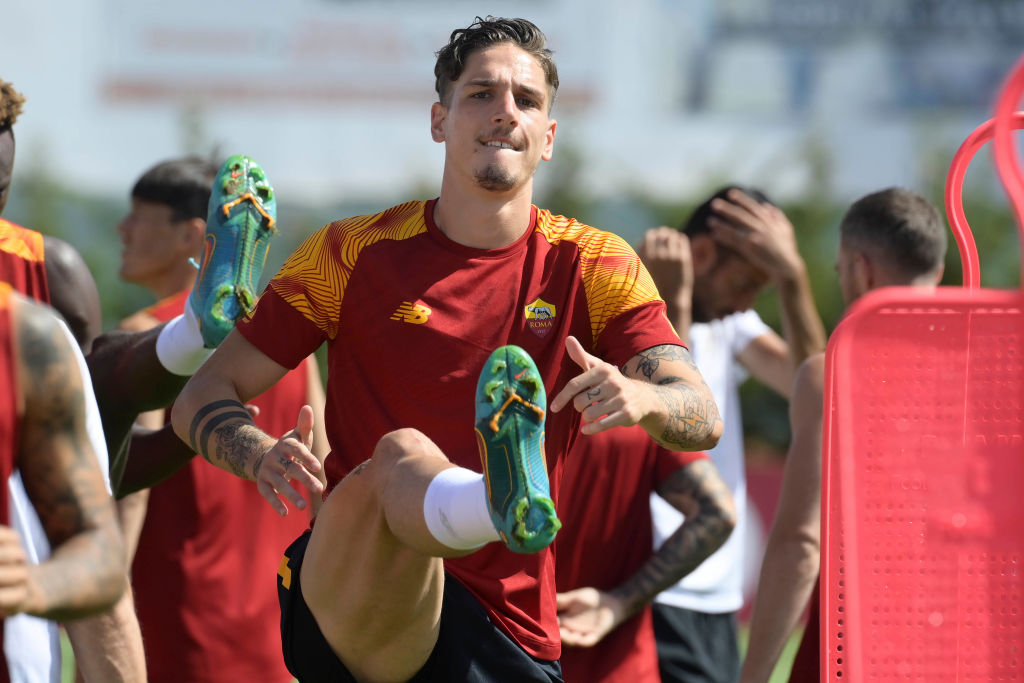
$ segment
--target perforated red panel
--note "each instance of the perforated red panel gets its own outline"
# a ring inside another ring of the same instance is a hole
[[[829,680],[876,681],[1024,681],[1024,340],[1023,295],[1018,292],[942,288],[933,292],[902,288],[877,291],[860,300],[830,339],[827,356],[823,540],[822,571],[823,672]]]

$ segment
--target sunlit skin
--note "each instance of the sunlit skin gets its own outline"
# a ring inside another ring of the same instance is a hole
[[[171,295],[190,285],[196,270],[188,264],[188,259],[198,254],[198,241],[202,234],[201,228],[190,228],[190,220],[174,220],[171,208],[164,204],[133,198],[130,211],[116,227],[122,242],[121,266],[118,274],[122,280],[145,286],[161,298]]]
[[[708,322],[750,309],[759,294],[771,279],[767,273],[737,256],[719,252],[702,272],[695,272],[692,303],[693,322]],[[696,239],[710,239],[700,237]]]
[[[445,162],[440,197],[435,209],[435,221],[446,235],[458,243],[481,248],[497,248],[514,242],[526,231],[532,195],[533,175],[541,161],[551,159],[557,122],[549,117],[551,94],[542,68],[535,58],[510,42],[473,52],[458,80],[451,84],[444,103],[435,103],[431,109],[431,131],[434,141],[445,144]],[[488,225],[487,231],[481,231],[480,225]]]

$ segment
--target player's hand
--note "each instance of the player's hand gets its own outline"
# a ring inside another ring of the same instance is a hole
[[[585,434],[595,434],[616,426],[632,426],[652,412],[650,388],[642,383],[624,376],[618,368],[586,352],[575,337],[569,336],[566,340],[566,346],[569,357],[584,371],[568,382],[550,403],[550,411],[557,412],[570,403],[580,412],[583,422],[581,432]]]
[[[10,616],[23,612],[30,595],[29,567],[18,533],[9,527],[0,525],[0,617]]]
[[[654,281],[660,293],[665,300],[689,307],[691,303],[694,279],[692,256],[688,237],[681,231],[663,226],[647,230],[637,250],[638,254]]]
[[[738,189],[729,190],[728,200],[719,198],[714,200],[711,206],[713,213],[707,220],[712,236],[717,242],[738,252],[753,264],[759,267],[776,279],[792,278],[804,268],[803,261],[798,250],[793,226],[782,210],[769,204],[761,204]]]
[[[593,588],[582,588],[557,594],[557,615],[561,640],[564,645],[580,647],[590,647],[596,644],[623,621],[626,615],[625,605],[613,595]]]
[[[310,449],[312,443],[313,411],[309,405],[305,405],[300,409],[295,429],[282,436],[271,449],[258,458],[254,466],[254,476],[260,493],[280,515],[284,516],[289,511],[281,497],[300,510],[306,509],[307,502],[293,484],[304,486],[312,496],[321,495],[324,486],[315,474],[320,471],[321,465]]]

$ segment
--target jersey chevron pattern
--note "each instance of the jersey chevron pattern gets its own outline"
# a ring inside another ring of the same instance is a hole
[[[422,202],[409,202],[375,215],[361,216],[335,222],[323,228],[307,241],[291,256],[271,283],[273,290],[320,328],[332,340],[338,332],[336,323],[347,284],[360,253],[365,247],[381,240],[401,240],[426,231]]]
[[[20,226],[0,218],[0,281],[10,283],[15,290],[29,297],[46,303],[50,302],[45,266],[44,241],[41,233]]]
[[[642,268],[632,248],[623,240],[615,234],[599,231],[564,216],[555,216],[542,209],[538,213],[537,228],[551,244],[557,244],[561,241],[576,242],[580,252],[580,270],[586,294],[593,337],[595,343],[610,319],[621,312],[645,304],[661,300],[655,285],[647,270]]]

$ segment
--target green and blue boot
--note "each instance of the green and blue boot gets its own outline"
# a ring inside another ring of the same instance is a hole
[[[215,348],[233,328],[237,320],[251,312],[257,298],[256,288],[266,260],[271,239],[276,233],[276,201],[273,189],[260,165],[247,156],[235,155],[225,161],[214,182],[209,205],[206,232],[198,276],[189,301],[198,322],[205,348]]]
[[[510,345],[497,348],[487,360],[479,378],[476,393],[476,433],[483,467],[491,518],[502,540],[510,550],[520,553],[534,553],[548,547],[561,527],[551,498],[544,449],[544,431],[546,408],[546,394],[539,371],[530,356],[520,347]]]

